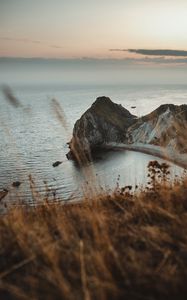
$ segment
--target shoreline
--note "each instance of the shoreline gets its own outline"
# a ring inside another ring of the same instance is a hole
[[[128,145],[130,144],[116,143],[107,143],[106,145],[101,148],[110,149],[116,150],[114,149],[121,150],[127,150],[144,153],[150,155],[156,156],[160,158],[164,159],[173,163],[185,169],[187,169],[187,154],[183,154],[179,153],[176,152],[171,149],[165,148],[158,146],[147,144],[143,144],[139,143]]]

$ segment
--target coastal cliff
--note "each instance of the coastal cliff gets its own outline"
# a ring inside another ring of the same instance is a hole
[[[187,105],[183,105],[179,106],[171,104],[162,105],[149,114],[139,118],[132,114],[126,109],[120,105],[114,103],[107,97],[99,97],[85,113],[81,117],[75,124],[73,131],[73,136],[69,144],[70,151],[66,157],[79,159],[84,154],[88,159],[95,149],[107,146],[107,144],[116,143],[120,143],[128,145],[139,143],[144,144],[155,145],[175,150],[180,153],[187,153]]]
[[[128,128],[135,123],[137,118],[122,106],[114,103],[107,97],[99,97],[86,112],[82,115],[80,119],[75,123],[73,131],[73,136],[69,144],[70,149],[70,153],[68,154],[68,158],[80,156],[84,150],[84,154],[87,156],[97,148],[101,147],[106,144],[110,142],[127,142],[127,136],[126,136]]]
[[[132,126],[128,128],[127,137],[128,135],[128,143],[137,143],[150,144],[172,149],[177,152],[182,153],[187,153],[187,105],[183,105],[179,106],[171,104],[164,104],[159,107],[155,110],[149,114],[138,119],[136,123]]]

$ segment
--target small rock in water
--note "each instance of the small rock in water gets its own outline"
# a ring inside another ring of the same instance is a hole
[[[60,165],[61,163],[62,165],[62,161],[57,161],[51,165],[54,167],[56,167]]]
[[[20,181],[16,181],[12,183],[12,186],[14,187],[18,187],[22,184],[21,183]]]
[[[132,109],[135,109],[137,107],[135,106],[131,106]]]

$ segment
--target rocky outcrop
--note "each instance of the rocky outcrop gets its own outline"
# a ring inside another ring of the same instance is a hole
[[[173,149],[177,152],[183,153],[187,153],[187,105],[183,105],[179,106],[171,104],[166,104],[161,106],[149,114],[138,119],[136,123],[133,126],[129,127],[127,134],[128,138],[128,143],[136,143],[151,144]]]
[[[169,104],[161,106],[149,114],[140,118],[138,118],[130,113],[130,112],[120,105],[113,103],[108,97],[99,97],[85,113],[81,117],[75,124],[73,131],[73,136],[69,144],[70,150],[67,156],[69,158],[74,157],[78,160],[83,160],[89,158],[91,154],[99,147],[103,147],[109,143],[119,143],[130,144],[137,143],[158,145],[164,147],[169,147],[173,148],[179,152],[187,152],[187,105],[178,106]]]
[[[99,97],[85,113],[81,117],[75,124],[73,131],[73,135],[72,139],[69,144],[70,149],[70,153],[68,154],[68,158],[72,157],[72,153],[74,157],[82,155],[82,150],[87,157],[97,148],[102,146],[108,142],[126,142],[126,134],[129,127],[135,123],[136,117],[127,110],[120,105],[114,103],[107,97]]]

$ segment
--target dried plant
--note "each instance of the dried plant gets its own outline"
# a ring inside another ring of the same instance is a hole
[[[99,194],[90,151],[86,154],[80,143],[78,150],[73,151],[88,183],[83,188],[83,195],[81,202],[65,204],[61,201],[50,201],[47,197],[48,188],[46,183],[46,196],[42,199],[37,192],[33,177],[29,176],[30,187],[33,198],[33,205],[11,206],[7,207],[6,214],[0,216],[0,299],[12,300],[17,299],[66,299],[71,300],[78,299],[93,300],[120,299],[137,300],[144,299],[159,300],[172,299],[183,300],[187,298],[187,289],[186,285],[187,269],[187,178],[176,181],[172,184],[168,184],[169,168],[167,164],[160,164],[156,161],[149,162],[148,173],[150,181],[150,188],[133,192],[131,185],[120,189],[119,184],[112,193],[105,191]],[[67,132],[68,126],[65,114],[57,100],[53,99],[52,103],[56,116]],[[15,107],[21,106],[19,100],[15,98],[11,90],[6,88],[4,92],[8,101]]]
[[[22,105],[19,99],[15,96],[13,92],[9,86],[3,86],[2,90],[6,100],[14,107],[16,108],[22,106]]]
[[[74,204],[61,205],[63,203],[48,202],[31,207],[10,207],[7,214],[0,217],[0,299],[7,299],[102,299],[151,299],[155,300],[166,299],[184,299],[187,295],[186,281],[187,277],[187,200],[186,196],[187,188],[187,182],[185,179],[170,186],[160,184],[158,192],[142,191],[131,193],[122,193],[119,188],[110,194],[106,192],[88,201],[84,201]]]

